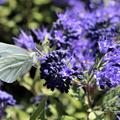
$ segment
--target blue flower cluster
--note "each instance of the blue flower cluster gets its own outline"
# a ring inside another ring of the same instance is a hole
[[[0,90],[0,119],[2,119],[2,117],[3,117],[5,113],[4,112],[5,108],[9,105],[15,105],[16,101],[14,100],[13,96],[5,92]]]
[[[18,38],[14,38],[15,44],[23,48],[30,50],[35,50],[36,46],[33,39],[32,35],[28,34],[27,34],[22,30],[21,29],[21,33]]]
[[[117,47],[113,49],[105,55],[104,60],[103,58],[104,63],[105,61],[106,63],[102,69],[102,70],[97,72],[96,75],[96,77],[98,85],[100,85],[101,88],[103,88],[107,85],[109,87],[115,87],[120,84],[120,46],[117,46]]]
[[[37,41],[42,42],[45,40],[45,36],[46,37],[50,38],[50,34],[46,28],[42,28],[42,29],[33,30],[33,32],[37,39]]]
[[[62,51],[54,51],[52,52],[47,56],[43,59],[41,61],[41,69],[40,67],[41,74],[41,78],[46,80],[45,86],[46,84],[47,88],[51,88],[51,90],[54,90],[55,88],[59,89],[62,93],[64,92],[68,92],[68,90],[70,87],[70,86],[72,79],[71,74],[72,76],[72,71],[69,69],[65,63],[64,57],[65,59],[65,53]]]
[[[44,42],[46,35],[50,43],[50,48],[55,50],[49,53],[42,58],[42,61],[40,57],[40,61],[41,65],[40,70],[41,74],[41,78],[46,80],[45,86],[53,90],[56,88],[63,92],[67,92],[70,87],[74,74],[78,79],[79,77],[77,76],[84,75],[85,70],[86,71],[95,73],[97,84],[103,89],[106,85],[109,87],[114,87],[120,84],[120,61],[119,63],[120,58],[119,56],[120,50],[118,42],[120,33],[120,7],[119,9],[120,2],[116,0],[116,1],[112,0],[106,5],[103,0],[87,0],[87,2],[80,0],[65,0],[63,4],[68,4],[68,7],[64,13],[57,14],[58,18],[54,24],[49,32],[46,28],[44,29],[32,30],[38,41]],[[32,36],[25,33],[25,32],[21,31],[19,38],[15,38],[16,44],[20,46],[29,49],[34,50],[36,49],[36,45]],[[94,71],[94,66],[97,58],[101,58],[105,55],[105,56],[102,60],[106,63],[100,71]],[[53,0],[58,4],[61,4],[60,1]],[[68,63],[69,65],[71,67],[68,67]],[[82,77],[79,78],[82,79]]]
[[[7,1],[8,0],[0,0],[0,5],[5,4]]]

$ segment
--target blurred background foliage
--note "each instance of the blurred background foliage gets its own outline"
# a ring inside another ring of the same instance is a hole
[[[12,37],[18,34],[20,29],[32,29],[39,28],[41,26],[51,26],[51,24],[56,18],[56,13],[61,11],[62,9],[54,4],[53,3],[51,0],[7,0],[5,4],[4,5],[0,5],[0,31],[1,41],[8,42],[13,42]]]
[[[6,110],[6,116],[3,120],[29,120],[31,115],[38,105],[37,101],[39,102],[40,98],[41,100],[43,96],[48,96],[48,100],[45,106],[46,110],[42,112],[43,116],[45,111],[47,116],[47,120],[115,120],[115,115],[116,114],[112,113],[112,109],[114,109],[114,104],[119,104],[114,102],[117,98],[114,96],[119,93],[120,89],[120,86],[117,90],[117,94],[113,89],[111,94],[107,93],[107,96],[104,96],[105,93],[101,91],[94,91],[94,87],[92,92],[96,92],[97,96],[90,96],[92,97],[96,100],[92,108],[93,109],[90,109],[88,104],[88,100],[89,99],[84,96],[85,94],[82,88],[76,90],[74,85],[73,87],[67,95],[66,93],[62,94],[57,90],[53,92],[52,92],[44,87],[43,86],[44,82],[39,80],[39,70],[35,68],[32,68],[30,72],[25,75],[22,80],[19,80],[11,84],[4,83],[2,87],[2,89],[12,94],[16,100],[18,104],[14,107],[8,107]],[[41,26],[45,26],[49,28],[56,19],[57,18],[56,13],[60,12],[64,10],[65,6],[58,6],[51,0],[7,0],[5,4],[1,5],[0,6],[0,42],[11,43],[13,43],[13,37],[18,35],[20,30],[21,29],[28,30],[26,29],[31,29],[40,28]],[[98,102],[97,99],[102,96],[101,95],[102,94],[104,98]],[[38,100],[37,98],[34,102],[34,97],[39,95]],[[106,110],[103,114],[103,109]],[[119,110],[119,108],[115,110]],[[106,103],[107,100],[107,105]]]

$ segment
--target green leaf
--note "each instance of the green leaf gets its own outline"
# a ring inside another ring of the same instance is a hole
[[[101,105],[104,111],[108,111],[115,112],[119,111],[120,107],[119,92],[120,94],[120,86],[117,87],[112,89],[111,89],[103,96],[102,101],[102,105]]]
[[[44,118],[43,116],[44,114],[43,115],[44,111],[45,105],[47,98],[48,97],[44,97],[40,102],[37,108],[33,113],[30,118],[30,120],[35,120],[39,117],[40,119],[41,117]],[[42,118],[42,120],[43,120],[43,119]]]
[[[71,116],[65,115],[63,116],[62,116],[61,120],[75,120],[77,119]]]
[[[94,112],[91,112],[88,117],[89,117],[90,120],[95,120],[96,118],[96,116]]]
[[[17,107],[9,107],[6,109],[6,113],[7,113],[5,118],[2,120],[29,120],[29,115],[26,111],[21,109]]]
[[[50,0],[34,0],[34,3],[37,5],[41,5],[50,3]]]

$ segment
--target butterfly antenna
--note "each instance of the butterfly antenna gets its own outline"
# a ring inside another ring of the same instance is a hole
[[[43,54],[40,50],[36,48],[35,50],[36,50],[39,55],[44,56]]]

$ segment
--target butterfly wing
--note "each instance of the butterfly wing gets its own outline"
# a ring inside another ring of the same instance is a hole
[[[5,81],[3,82],[11,83],[15,81],[17,77],[20,77],[21,76],[30,70],[30,69],[35,62],[37,62],[35,57],[36,57],[34,52],[29,52],[23,49],[13,45],[9,45],[4,43],[0,43],[0,80]]]
[[[12,45],[8,44],[7,44],[0,42],[0,57],[5,56],[6,56],[18,53],[23,54],[29,55],[28,54],[30,53],[28,51],[17,46]]]

